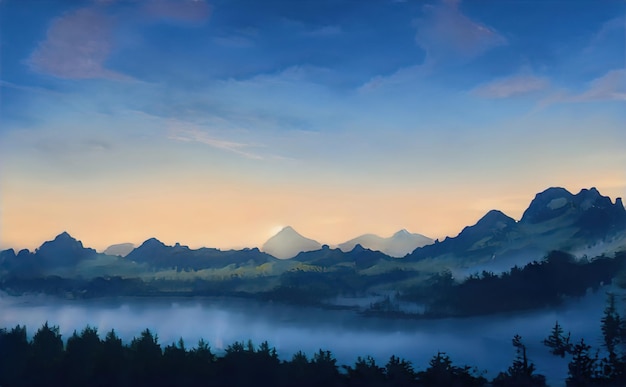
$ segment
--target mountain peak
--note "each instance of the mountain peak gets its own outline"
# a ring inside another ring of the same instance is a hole
[[[374,234],[365,234],[340,244],[338,246],[342,251],[347,252],[351,251],[358,245],[365,249],[382,252],[392,257],[400,258],[405,256],[413,251],[417,248],[433,243],[433,240],[420,234],[411,233],[405,229],[401,229],[388,238],[383,238]]]
[[[401,236],[407,236],[412,234],[405,229],[402,229],[394,233],[392,237]]]
[[[46,247],[53,246],[67,248],[71,248],[82,249],[83,245],[81,241],[79,241],[73,237],[68,233],[68,232],[64,231],[59,234],[51,241],[44,242],[39,249]]]
[[[165,244],[156,238],[152,237],[143,242],[140,248],[144,248],[165,247]]]
[[[597,227],[604,223],[609,222],[614,217],[621,217],[624,210],[621,200],[616,200],[614,205],[609,197],[602,196],[596,187],[586,188],[581,189],[580,192],[574,195],[562,188],[554,188],[554,187],[537,194],[530,204],[528,208],[524,213],[521,220],[522,223],[533,224],[555,219],[560,218],[567,223],[575,222],[579,217],[583,216],[587,218],[597,218],[594,222],[589,223],[589,219],[583,221],[585,223],[593,224]]]
[[[538,223],[561,215],[569,208],[575,196],[565,189],[560,187],[551,187],[535,195],[529,206],[522,215],[521,222],[526,223]]]
[[[513,219],[502,212],[494,209],[487,212],[476,224],[476,226],[483,225],[487,225],[491,226],[500,223],[504,223],[504,225],[508,224],[512,222],[515,223],[514,219]]]
[[[63,232],[57,235],[54,240],[75,240],[67,231],[63,231]]]
[[[96,254],[95,250],[88,248],[84,248],[82,242],[75,239],[68,233],[65,231],[55,237],[54,240],[45,242],[37,249],[36,254],[39,258],[43,259],[48,265],[57,266],[71,265],[81,260],[92,256]]]
[[[118,243],[120,244],[115,244],[108,247],[103,251],[103,254],[107,255],[124,257],[130,253],[135,247],[136,246],[132,243]]]
[[[349,252],[354,253],[359,253],[364,251],[368,249],[364,248],[361,244],[356,244],[352,250]]]
[[[322,249],[321,248],[321,244],[314,240],[305,237],[300,234],[291,226],[287,226],[275,235],[270,238],[262,247],[262,251],[280,259],[286,259],[291,258],[302,252]]]
[[[276,235],[297,235],[301,236],[301,234],[297,232],[294,228],[290,226],[285,226],[287,227],[283,227]]]

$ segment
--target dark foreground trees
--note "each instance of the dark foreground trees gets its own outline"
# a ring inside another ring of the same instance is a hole
[[[608,294],[607,303],[601,322],[601,329],[603,337],[602,348],[594,349],[582,339],[575,344],[570,344],[570,334],[565,335],[562,327],[557,322],[549,337],[544,340],[544,344],[550,348],[552,354],[563,357],[572,356],[568,365],[568,377],[566,381],[567,387],[588,387],[601,386],[622,387],[626,386],[626,320],[622,319],[617,310],[615,294]]]
[[[101,339],[96,328],[87,327],[79,333],[75,331],[64,344],[58,327],[46,323],[28,341],[26,327],[18,326],[12,329],[0,329],[0,386],[7,387],[34,386],[92,386],[96,387],[115,386],[257,386],[261,385],[282,386],[382,386],[483,386],[488,381],[469,366],[456,367],[445,353],[438,353],[424,370],[416,372],[411,362],[392,356],[386,365],[378,365],[372,357],[359,358],[353,366],[339,366],[332,353],[321,349],[310,358],[300,351],[289,361],[280,361],[275,350],[266,341],[257,346],[250,342],[236,342],[226,348],[223,356],[216,356],[206,342],[202,340],[193,348],[188,348],[182,339],[163,348],[156,335],[147,329],[127,345],[111,330]]]
[[[154,333],[147,329],[127,344],[123,343],[113,330],[102,337],[96,329],[88,326],[79,333],[75,331],[64,343],[58,327],[46,323],[28,340],[26,328],[19,325],[11,329],[0,329],[0,387],[43,386],[165,386],[304,386],[350,386],[367,387],[406,386],[426,387],[517,386],[540,387],[546,385],[545,377],[536,373],[536,369],[520,336],[514,336],[512,342],[516,355],[508,369],[489,381],[475,367],[455,365],[447,354],[437,353],[425,367],[415,367],[411,362],[392,356],[386,364],[378,364],[373,357],[359,357],[353,366],[339,366],[332,353],[321,349],[310,358],[302,352],[295,353],[290,360],[280,360],[275,349],[266,342],[256,346],[251,342],[236,342],[227,347],[222,355],[217,356],[206,342],[201,340],[193,347],[188,347],[182,339],[163,347]],[[556,356],[569,357],[567,386],[626,386],[626,320],[621,318],[614,295],[609,295],[607,306],[600,325],[604,340],[601,347],[595,350],[582,339],[573,344],[558,321],[544,342]]]

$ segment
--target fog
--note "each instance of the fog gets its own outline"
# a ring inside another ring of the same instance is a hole
[[[13,297],[0,293],[0,327],[10,328],[18,324],[27,325],[29,337],[45,322],[59,326],[64,339],[68,338],[74,330],[80,330],[88,324],[97,328],[102,336],[113,328],[126,342],[146,328],[156,332],[162,345],[169,344],[182,337],[190,347],[201,338],[208,340],[212,348],[218,353],[234,341],[251,340],[256,344],[266,340],[276,348],[281,359],[290,359],[293,353],[302,350],[310,356],[319,349],[331,350],[340,364],[352,365],[358,356],[372,355],[383,366],[392,354],[411,360],[419,371],[427,367],[429,359],[439,351],[446,352],[456,365],[476,366],[480,370],[487,370],[487,377],[493,377],[510,365],[515,355],[511,340],[514,334],[520,334],[528,348],[529,358],[537,364],[538,372],[546,375],[551,385],[562,385],[567,371],[567,361],[551,355],[541,342],[548,335],[557,319],[566,331],[571,331],[573,342],[583,338],[596,349],[601,343],[600,322],[606,299],[604,291],[588,295],[579,301],[572,301],[556,309],[495,316],[455,319],[421,320],[395,320],[363,317],[352,311],[323,310],[232,299],[150,299],[138,298],[106,299],[83,301],[61,300],[45,296],[29,296]]]

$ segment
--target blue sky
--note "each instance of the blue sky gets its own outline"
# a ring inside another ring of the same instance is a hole
[[[613,198],[626,194],[626,27],[626,4],[622,1],[242,1],[163,0],[33,1],[1,0],[0,5],[0,112],[1,246],[31,247],[65,229],[95,248],[126,241],[138,243],[153,235],[165,241],[226,248],[259,245],[279,227],[290,224],[302,233],[326,243],[338,243],[368,231],[387,236],[401,228],[438,238],[453,235],[494,207],[518,219],[536,192],[555,185],[575,191],[593,186]]]

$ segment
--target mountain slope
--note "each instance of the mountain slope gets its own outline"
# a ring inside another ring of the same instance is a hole
[[[485,215],[474,225],[465,227],[456,237],[448,237],[442,242],[437,241],[433,244],[418,248],[406,257],[412,260],[436,257],[447,254],[466,257],[471,256],[490,256],[495,253],[499,245],[507,240],[507,234],[514,230],[516,223],[514,219],[497,210],[491,210]]]
[[[575,237],[580,239],[591,240],[602,236],[616,233],[626,229],[626,210],[623,205],[621,198],[617,198],[614,204],[609,197],[601,195],[595,187],[588,189],[582,189],[578,194],[574,195],[561,188],[550,188],[536,195],[523,215],[520,224],[525,225],[531,231],[541,232],[542,228],[547,228],[549,233],[552,229],[576,228]]]
[[[115,244],[108,247],[103,251],[103,254],[108,255],[115,256],[124,257],[130,253],[135,247],[136,246],[132,243],[122,243],[118,244]]]
[[[552,250],[581,251],[582,246],[592,246],[600,241],[607,242],[622,238],[626,230],[626,211],[620,198],[613,203],[610,198],[603,196],[594,188],[581,190],[576,196],[563,188],[553,187],[538,193],[532,201],[519,222],[495,210],[490,211],[473,226],[466,227],[455,237],[417,249],[407,257],[411,260],[420,260],[430,258],[468,267],[481,263],[488,263],[489,267],[507,269],[515,265],[522,265]]]
[[[150,238],[136,248],[125,257],[126,260],[130,260],[139,263],[146,263],[153,267],[164,268],[172,268],[198,270],[212,268],[222,268],[231,265],[238,267],[243,265],[258,266],[269,262],[273,262],[274,258],[256,249],[230,250],[224,251],[212,248],[202,248],[194,250],[177,243],[173,246],[168,246],[155,238]]]
[[[356,245],[360,245],[365,248],[376,251],[379,251],[396,258],[403,257],[417,248],[433,243],[433,240],[420,234],[410,233],[404,229],[397,232],[390,237],[385,238],[372,234],[365,234],[338,245],[341,250],[345,252],[351,251]]]
[[[300,234],[291,227],[289,226],[284,228],[278,233],[269,239],[262,247],[262,251],[279,259],[288,259],[293,257],[302,252],[317,250],[321,249],[321,244],[314,240],[305,237]]]

